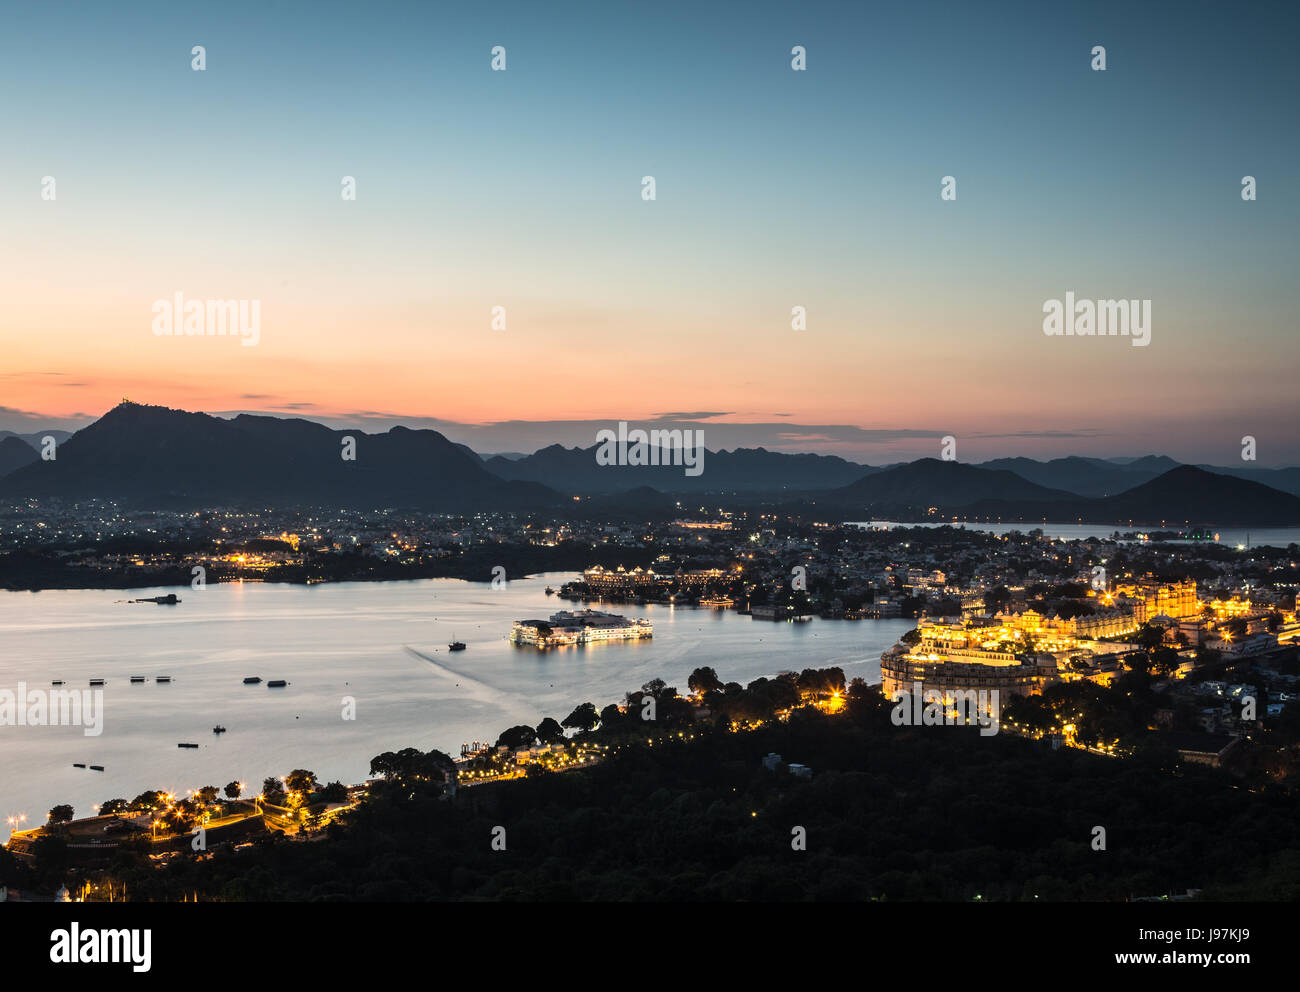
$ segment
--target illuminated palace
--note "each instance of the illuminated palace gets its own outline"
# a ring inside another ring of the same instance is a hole
[[[1018,695],[1034,694],[1050,681],[1086,679],[1107,685],[1126,657],[1140,651],[1133,644],[1102,641],[1131,634],[1156,617],[1183,619],[1200,615],[1194,579],[1169,583],[1146,581],[1124,583],[1090,600],[1094,612],[1065,618],[1028,609],[1022,612],[972,617],[953,623],[937,620],[921,620],[916,630],[917,644],[899,643],[882,655],[882,690],[890,699],[896,691],[909,691],[915,681],[937,689],[994,689]]]
[[[584,570],[582,582],[589,592],[598,596],[629,597],[667,589],[674,586],[682,592],[698,592],[726,577],[726,573],[721,569],[679,570],[673,573],[663,574],[637,567],[627,571],[621,564],[613,570],[597,565]]]
[[[1133,605],[1136,620],[1139,625],[1159,615],[1177,619],[1197,616],[1202,610],[1197,598],[1196,580],[1189,579],[1175,582],[1161,582],[1153,580],[1142,580],[1134,582],[1117,582],[1106,599],[1120,602],[1123,596]]]
[[[611,570],[598,565],[584,570],[583,581],[591,591],[600,594],[625,594],[657,585],[661,580],[652,570],[636,567],[629,571],[621,565]]]
[[[553,614],[549,621],[537,620],[521,620],[514,623],[510,639],[515,644],[534,646],[541,649],[570,645],[579,645],[616,640],[640,639],[653,636],[653,626],[649,620],[632,618],[589,610],[561,611]]]
[[[926,689],[949,690],[991,690],[1018,695],[1034,694],[1057,675],[1057,661],[1051,653],[1025,655],[1017,652],[1015,643],[999,639],[996,629],[923,622],[917,628],[920,639],[913,647],[900,643],[885,652],[881,657],[882,692],[891,700],[897,692],[911,693],[914,683],[922,683]]]

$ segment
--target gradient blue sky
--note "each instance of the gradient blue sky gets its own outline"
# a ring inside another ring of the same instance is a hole
[[[254,409],[370,423],[631,420],[677,411],[720,411],[725,421],[809,425],[767,442],[878,461],[935,453],[942,433],[968,440],[960,456],[1167,453],[1189,461],[1230,462],[1247,432],[1259,438],[1260,464],[1300,463],[1294,380],[1298,365],[1297,6],[1277,4],[524,4],[270,4],[51,6],[7,10],[0,77],[0,429],[78,423],[121,397],[207,411]],[[262,344],[158,339],[149,332],[150,303],[179,289],[189,296],[263,300]],[[1153,343],[1044,337],[1041,304],[1064,295],[1153,299]],[[340,176],[357,177],[358,201],[339,201]],[[808,47],[808,72],[789,70],[792,45]],[[509,71],[489,71],[489,50],[506,45]],[[957,176],[958,201],[939,201],[941,176]],[[1242,203],[1240,177],[1256,176],[1260,200]],[[508,308],[509,330],[489,331],[489,309]],[[1088,69],[1093,44],[1107,46],[1107,72]],[[789,311],[807,305],[809,330],[791,332]],[[189,70],[193,44],[207,46],[207,72]],[[38,198],[43,175],[58,179],[56,203]],[[641,175],[657,179],[658,200],[640,200]]]

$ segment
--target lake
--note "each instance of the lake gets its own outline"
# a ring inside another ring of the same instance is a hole
[[[325,780],[364,781],[373,755],[410,746],[458,754],[461,743],[495,738],[507,726],[564,718],[584,700],[602,707],[657,676],[685,691],[687,675],[696,667],[710,664],[724,681],[744,682],[784,670],[837,665],[851,678],[879,682],[879,656],[915,623],[908,620],[766,623],[730,612],[658,605],[604,607],[609,611],[652,620],[654,638],[540,652],[507,642],[513,620],[543,618],[574,605],[543,591],[577,576],[554,573],[510,581],[503,589],[454,579],[302,585],[231,583],[179,591],[180,605],[129,604],[124,600],[164,594],[174,589],[0,592],[0,689],[48,690],[54,678],[79,691],[93,678],[104,678],[104,732],[86,737],[81,727],[0,726],[4,771],[0,792],[0,817],[26,813],[28,827],[42,823],[50,806],[68,802],[81,817],[96,803],[157,788],[184,796],[190,789],[242,780],[255,795],[263,778],[306,767]],[[245,676],[289,680],[286,689],[241,684]],[[355,698],[355,720],[343,720],[344,697]],[[447,652],[453,638],[468,643],[466,652]],[[104,765],[103,773],[73,767],[73,762]],[[198,749],[179,749],[178,742],[197,742]],[[132,675],[149,677],[143,685],[128,682]]]

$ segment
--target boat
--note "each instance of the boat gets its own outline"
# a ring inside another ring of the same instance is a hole
[[[104,771],[104,766],[100,765],[90,765],[89,768],[91,770],[100,771],[100,772]]]
[[[64,680],[52,680],[51,685],[54,686],[61,686],[65,684]]]
[[[178,748],[192,749],[196,749],[200,746],[196,743],[180,742],[177,744]]]
[[[266,683],[267,687],[270,688],[284,687],[288,684],[286,680],[280,679],[276,680],[271,680]]]
[[[132,676],[129,681],[133,684],[143,683],[147,681],[146,677],[136,676]]]
[[[226,732],[226,727],[219,725],[213,727],[213,734],[221,734]]]
[[[130,601],[133,603],[154,603],[160,605],[172,605],[179,604],[181,601],[174,593],[161,596],[145,598],[140,598]]]
[[[89,686],[101,686],[105,685],[105,679],[89,679]]]
[[[162,676],[155,679],[156,683],[166,684],[171,682],[171,677],[167,676]]]
[[[549,596],[551,595],[555,595],[556,591],[548,585],[545,589],[545,594]]]
[[[467,646],[465,643],[454,639],[448,646],[450,651],[461,651],[466,650]]]
[[[252,684],[258,684],[262,681],[261,677],[252,676],[254,677],[247,677],[243,679],[243,684],[247,685]]]
[[[85,763],[73,763],[73,768],[83,768],[83,769],[87,767]]]

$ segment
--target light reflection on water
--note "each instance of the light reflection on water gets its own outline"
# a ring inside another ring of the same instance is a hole
[[[51,805],[70,802],[81,817],[96,803],[158,787],[184,796],[189,789],[243,780],[254,793],[264,777],[307,767],[326,780],[362,781],[375,754],[408,746],[458,753],[461,742],[495,737],[510,724],[536,725],[546,715],[562,720],[578,702],[590,701],[602,707],[657,676],[685,691],[687,675],[697,666],[712,665],[724,681],[744,682],[783,670],[840,665],[848,678],[879,679],[879,655],[915,624],[906,620],[770,624],[728,612],[661,606],[610,605],[603,609],[653,620],[653,639],[545,651],[512,646],[506,639],[513,620],[543,617],[574,605],[543,592],[573,576],[552,574],[512,581],[503,589],[453,579],[312,585],[224,584],[178,591],[180,606],[124,603],[173,590],[66,590],[0,594],[0,689],[48,689],[52,678],[82,690],[90,678],[106,678],[104,733],[87,738],[80,727],[0,727],[0,750],[5,768],[0,788],[0,816],[27,813],[29,826],[43,821]],[[290,681],[284,690],[241,684],[245,675]],[[341,719],[344,696],[356,698],[356,721]],[[468,650],[452,655],[446,647],[454,638],[467,642]],[[103,773],[71,767],[75,761],[106,766]],[[132,674],[150,677],[145,684],[129,684]],[[197,750],[176,748],[181,741],[201,744]],[[171,685],[155,683],[159,674],[173,677]],[[217,723],[228,728],[219,738],[211,732]]]

